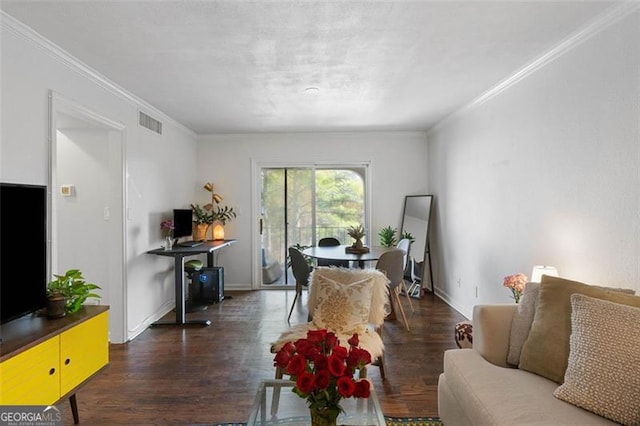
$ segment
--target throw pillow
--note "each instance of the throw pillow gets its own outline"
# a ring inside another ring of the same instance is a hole
[[[316,305],[313,317],[313,323],[319,328],[325,328],[344,335],[363,332],[368,322],[372,293],[372,278],[367,278],[353,283],[345,284],[320,276],[317,281]]]
[[[534,282],[530,282],[525,285],[522,297],[514,314],[511,325],[509,345],[507,359],[508,363],[515,366],[519,365],[521,350],[528,336],[533,321],[537,303],[540,283]]]
[[[627,425],[640,425],[640,352],[637,348],[637,342],[633,337],[636,333],[637,324],[640,324],[640,308],[632,307],[576,294],[571,297],[572,313],[571,319],[572,331],[570,342],[570,354],[563,384],[554,391],[554,396],[564,401],[580,407],[619,423]]]
[[[640,297],[601,287],[597,287],[582,283],[544,275],[542,279],[539,292],[538,303],[529,335],[523,346],[520,358],[519,368],[542,376],[559,383],[563,381],[569,355],[569,338],[571,331],[571,305],[570,298],[572,294],[577,293],[618,303],[634,306],[640,306]]]

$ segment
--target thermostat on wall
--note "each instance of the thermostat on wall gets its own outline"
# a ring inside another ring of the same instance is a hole
[[[65,184],[60,186],[60,195],[64,197],[68,197],[75,196],[75,185],[69,184]]]

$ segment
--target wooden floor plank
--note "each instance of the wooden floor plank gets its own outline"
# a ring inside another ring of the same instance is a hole
[[[149,328],[129,343],[111,346],[109,367],[79,391],[77,395],[81,424],[90,425],[172,425],[205,424],[228,421],[247,421],[258,384],[263,378],[274,378],[273,355],[269,352],[270,345],[288,325],[286,320],[293,295],[293,291],[267,290],[246,292],[227,292],[230,298],[201,312],[188,314],[188,318],[212,320],[212,326],[203,328]],[[369,373],[380,399],[383,413],[389,416],[437,416],[437,379],[442,370],[442,356],[446,349],[455,348],[453,328],[464,317],[438,298],[428,295],[420,300],[412,299],[416,311],[412,314],[406,304],[411,331],[407,332],[400,320],[386,321],[384,327],[385,357],[387,380],[381,380],[378,367],[371,367]],[[292,315],[291,324],[305,322],[306,314],[306,292]],[[62,404],[65,424],[73,424],[68,404]],[[171,312],[165,319],[174,319]]]

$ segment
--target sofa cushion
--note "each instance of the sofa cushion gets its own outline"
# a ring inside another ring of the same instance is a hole
[[[615,423],[573,405],[564,402],[554,397],[552,392],[559,386],[554,382],[537,375],[521,370],[496,366],[488,362],[474,349],[457,349],[446,351],[444,355],[444,373],[440,380],[445,380],[450,392],[449,397],[454,397],[458,404],[465,412],[466,417],[473,420],[472,424],[483,425],[530,425],[534,424],[545,425],[595,425],[604,424],[611,425]],[[450,417],[449,413],[439,413],[444,420]],[[454,404],[439,403],[443,408]]]
[[[632,307],[576,294],[571,296],[572,314],[572,332],[570,340],[570,354],[564,383],[555,390],[554,395],[563,400],[625,425],[640,425],[640,417],[640,356],[634,336],[640,320],[640,308]]]
[[[508,364],[516,366],[519,364],[520,356],[522,348],[528,336],[535,313],[538,298],[540,283],[534,282],[530,282],[525,285],[522,297],[516,311],[513,315],[510,333],[509,348],[507,358]]]
[[[571,331],[571,305],[570,298],[572,294],[577,293],[597,298],[634,306],[640,306],[640,297],[582,283],[544,275],[539,289],[538,303],[529,335],[523,346],[521,354],[519,368],[535,373],[559,383],[563,382],[569,356],[569,338]]]

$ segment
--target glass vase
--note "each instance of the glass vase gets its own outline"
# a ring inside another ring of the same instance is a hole
[[[312,408],[310,409],[311,419],[311,426],[337,426],[337,418],[340,412],[337,407],[333,408],[329,408],[325,407],[325,408],[316,409]]]
[[[173,238],[169,236],[168,235],[165,239],[164,249],[168,251],[172,249],[173,243]]]

